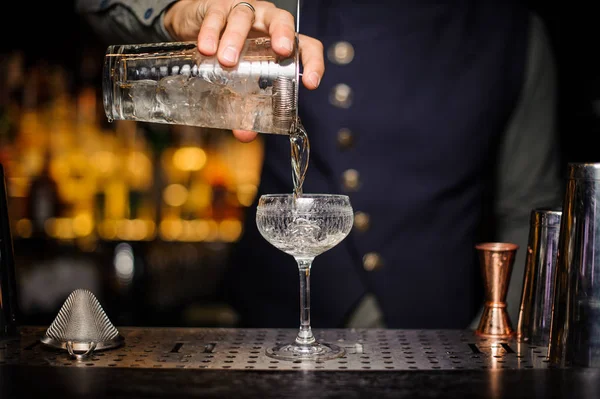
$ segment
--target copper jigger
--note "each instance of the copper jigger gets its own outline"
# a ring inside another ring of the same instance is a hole
[[[513,243],[493,242],[477,244],[475,247],[478,251],[485,291],[485,304],[479,325],[475,332],[477,335],[488,338],[508,338],[513,336],[514,332],[506,306],[506,299],[508,288],[516,253],[519,246]]]

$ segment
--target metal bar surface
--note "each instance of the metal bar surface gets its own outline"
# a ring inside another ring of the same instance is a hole
[[[480,338],[471,331],[449,330],[340,329],[315,329],[315,335],[320,340],[345,347],[346,355],[341,358],[319,362],[311,361],[280,361],[272,359],[265,354],[267,348],[277,343],[292,342],[298,332],[294,329],[250,329],[122,327],[118,330],[125,339],[123,346],[93,353],[91,357],[80,361],[71,358],[66,351],[47,346],[39,341],[46,331],[43,327],[26,326],[21,328],[20,339],[0,342],[0,364],[50,366],[59,367],[203,369],[224,370],[314,370],[339,371],[440,370],[525,369],[548,369],[547,349],[520,343],[513,339],[505,340],[495,340]]]

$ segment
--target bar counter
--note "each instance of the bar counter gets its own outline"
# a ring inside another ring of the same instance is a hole
[[[121,347],[94,352],[88,359],[73,360],[66,351],[52,348],[40,342],[46,328],[37,326],[23,326],[18,339],[0,341],[0,398],[70,397],[101,398],[177,398],[198,397],[221,398],[305,398],[405,397],[484,398],[600,398],[600,368],[556,368],[547,362],[546,349],[519,343],[514,340],[490,340],[475,336],[472,331],[442,330],[341,329],[337,330],[314,330],[318,339],[345,347],[346,355],[342,358],[320,362],[295,361],[291,362],[274,360],[265,355],[265,349],[277,342],[286,342],[294,339],[297,330],[259,329],[156,328],[118,327],[125,342]]]

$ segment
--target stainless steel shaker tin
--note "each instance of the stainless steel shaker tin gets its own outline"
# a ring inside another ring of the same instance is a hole
[[[564,198],[557,259],[555,287],[550,339],[548,350],[550,364],[565,366],[576,365],[586,367],[600,367],[600,163],[570,163],[568,167],[568,176]]]
[[[537,208],[531,211],[530,226],[523,287],[517,331],[517,338],[522,342],[535,346],[548,346],[550,332],[556,263],[562,210],[557,208]]]

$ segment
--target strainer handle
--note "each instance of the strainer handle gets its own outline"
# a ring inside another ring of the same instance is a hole
[[[68,352],[70,356],[78,360],[82,360],[90,356],[95,349],[97,345],[98,344],[94,342],[90,342],[90,346],[86,352],[79,354],[74,352],[73,345],[73,341],[67,341],[66,343],[66,347]]]

